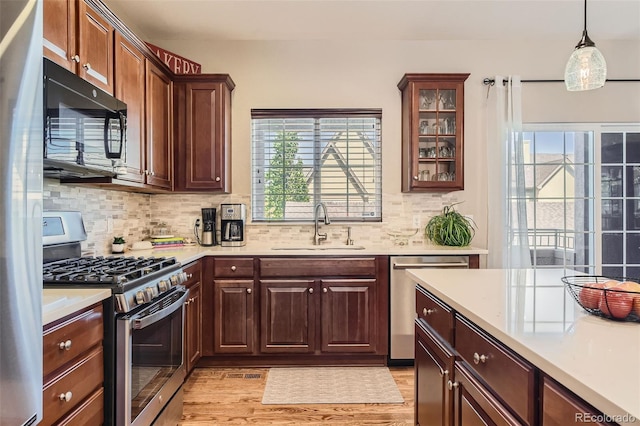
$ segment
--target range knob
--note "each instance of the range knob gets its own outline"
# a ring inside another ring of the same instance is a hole
[[[179,284],[179,279],[178,275],[172,275],[171,277],[170,275],[171,286],[175,286]]]
[[[152,291],[150,287],[146,287],[143,291],[143,295],[144,301],[148,303],[149,302],[153,299],[153,296]]]
[[[160,292],[164,292],[168,291],[171,285],[165,280],[161,280],[158,284],[158,288]]]
[[[141,291],[136,292],[135,299],[137,305],[140,305],[144,303],[145,301],[144,296],[145,298],[144,292],[140,290]]]

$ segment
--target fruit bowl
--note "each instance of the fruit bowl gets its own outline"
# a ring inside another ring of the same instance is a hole
[[[590,314],[618,321],[640,322],[640,284],[637,279],[618,277],[613,278],[602,276],[584,275],[586,276],[565,276],[562,280],[567,290],[581,307]]]
[[[393,230],[387,231],[387,234],[392,237],[392,241],[394,245],[408,245],[410,236],[411,237],[417,234],[419,228],[401,228],[403,229]]]

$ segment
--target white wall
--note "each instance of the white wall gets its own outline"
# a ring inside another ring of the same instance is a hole
[[[483,78],[497,74],[518,74],[524,79],[562,79],[565,65],[576,40],[557,42],[526,40],[498,42],[494,41],[333,41],[215,42],[168,40],[148,40],[155,44],[200,63],[204,73],[229,73],[236,84],[232,102],[232,181],[234,194],[250,194],[250,108],[382,108],[383,164],[383,193],[399,193],[401,184],[400,164],[401,112],[401,99],[397,84],[405,73],[471,72],[465,86],[465,190],[457,194],[455,198],[466,201],[458,207],[464,214],[472,214],[479,228],[473,245],[486,248],[487,212],[486,166],[487,144],[485,133],[485,101],[488,87],[482,84]],[[605,88],[590,92],[566,92],[562,83],[527,84],[523,90],[525,121],[537,122],[592,121],[640,122],[640,83],[608,83]],[[638,42],[597,42],[608,63],[609,78],[640,78],[640,46]],[[425,194],[412,194],[408,197],[425,197]]]

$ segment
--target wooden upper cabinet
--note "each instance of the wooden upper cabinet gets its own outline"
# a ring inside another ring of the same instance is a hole
[[[172,164],[173,160],[172,149],[172,122],[173,118],[172,109],[172,82],[169,76],[151,62],[147,61],[146,84],[146,151],[147,165],[145,175],[147,184],[166,189],[172,189]]]
[[[174,86],[174,109],[176,116],[175,191],[211,191],[230,192],[231,187],[230,178],[231,92],[235,86],[230,77],[225,74],[208,74],[193,76],[176,76]]]
[[[145,183],[145,132],[145,64],[146,60],[142,53],[118,32],[115,35],[115,96],[127,104],[126,155],[127,174],[118,175],[119,179],[141,183]]]
[[[43,53],[45,57],[55,62],[61,66],[75,73],[77,62],[73,59],[77,53],[76,41],[77,25],[77,0],[44,0],[43,5]]]
[[[463,147],[464,127],[464,83],[470,74],[406,74],[398,84],[402,94],[402,192],[427,191],[451,191],[464,189]]]
[[[79,1],[78,26],[78,50],[80,59],[77,70],[78,75],[98,87],[111,94],[114,94],[113,62],[114,28],[103,18],[95,11],[88,6],[84,1]]]
[[[112,25],[83,1],[73,0],[45,0],[43,4],[44,21],[43,26],[43,39],[44,56],[73,72],[110,94],[114,94],[113,54],[114,50],[114,29]]]

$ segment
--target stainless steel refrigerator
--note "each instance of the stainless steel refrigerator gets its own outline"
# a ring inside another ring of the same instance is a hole
[[[0,424],[6,426],[35,424],[42,419],[42,160],[43,155],[42,22],[42,0],[0,0],[0,202],[2,209],[0,221]]]

